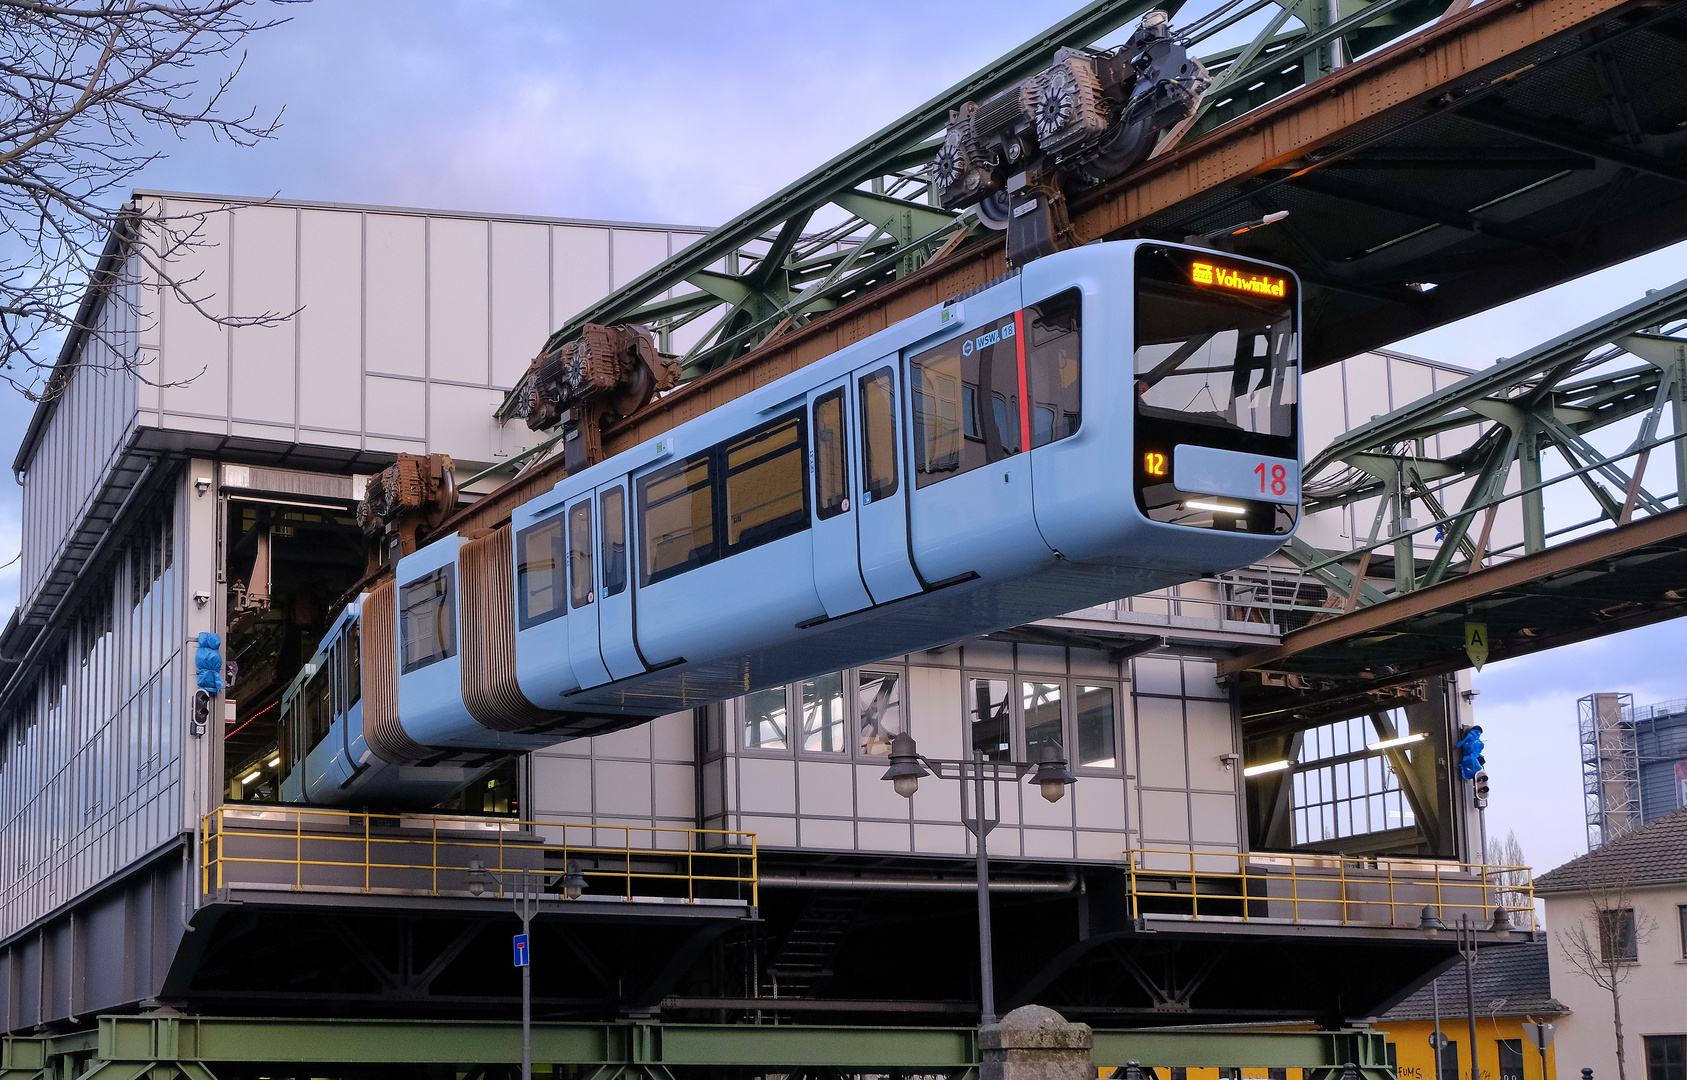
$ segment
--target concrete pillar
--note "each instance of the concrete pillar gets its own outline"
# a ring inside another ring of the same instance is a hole
[[[1096,1070],[1093,1061],[1093,1034],[1089,1025],[1068,1022],[1054,1010],[1042,1006],[1026,1005],[1012,1011],[995,1024],[982,1027],[979,1036],[982,1055],[981,1080],[1094,1080]]]

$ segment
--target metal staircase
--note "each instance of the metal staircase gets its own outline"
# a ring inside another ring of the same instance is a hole
[[[772,998],[810,997],[816,985],[833,974],[832,966],[844,941],[861,913],[864,898],[845,894],[828,895],[818,894],[811,898],[800,916],[796,919],[767,964],[764,993]]]

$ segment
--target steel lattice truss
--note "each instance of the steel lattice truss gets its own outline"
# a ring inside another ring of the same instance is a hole
[[[638,323],[654,329],[665,352],[679,352],[686,380],[700,376],[876,287],[905,277],[926,263],[986,234],[973,212],[958,214],[939,208],[927,174],[951,110],[970,100],[983,100],[1046,67],[1057,48],[1095,46],[1157,6],[1177,17],[1187,0],[1097,0],[926,103],[568,320],[543,346],[549,351],[577,337],[586,323]],[[1199,56],[1201,44],[1264,21],[1250,43],[1201,56],[1214,80],[1196,117],[1160,144],[1163,151],[1185,134],[1219,127],[1444,13],[1442,0],[1339,0],[1318,0],[1230,0],[1176,30]],[[518,413],[519,387],[507,397],[497,416],[505,422]]]
[[[1369,536],[1352,551],[1331,557],[1298,540],[1286,550],[1290,558],[1347,599],[1347,610],[1443,582],[1451,574],[1479,568],[1491,559],[1540,552],[1555,539],[1679,507],[1687,479],[1687,282],[1686,280],[1352,430],[1319,453],[1307,466],[1306,509],[1310,514],[1378,498]],[[1598,517],[1547,531],[1545,493],[1558,484],[1582,487],[1598,506]],[[1508,501],[1519,505],[1524,535],[1521,544],[1493,551],[1488,544],[1495,513]],[[1395,584],[1391,592],[1362,583],[1371,554],[1393,548]],[[1440,459],[1424,455],[1425,444],[1437,435],[1479,432],[1465,449]],[[1567,467],[1560,475],[1543,480],[1542,456],[1554,450]],[[1439,536],[1439,545],[1425,566],[1420,553],[1425,534]],[[1619,451],[1598,449],[1616,429],[1629,439]],[[1673,461],[1673,468],[1646,470],[1659,457]],[[1468,489],[1456,506],[1448,496],[1454,489]]]

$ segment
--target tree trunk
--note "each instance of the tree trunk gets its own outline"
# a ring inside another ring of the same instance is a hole
[[[1618,1080],[1626,1080],[1625,1055],[1624,1041],[1620,1008],[1620,992],[1614,979],[1612,985],[1613,1007],[1613,1020],[1616,1043],[1616,1052]]]

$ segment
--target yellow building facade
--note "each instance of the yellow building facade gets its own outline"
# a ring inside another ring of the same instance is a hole
[[[1570,1011],[1552,995],[1548,965],[1548,946],[1544,938],[1480,950],[1472,971],[1476,1020],[1476,1064],[1480,1080],[1556,1080],[1553,1049],[1549,1044],[1545,1060],[1524,1029],[1525,1021],[1556,1023]],[[1372,1025],[1387,1035],[1390,1053],[1401,1080],[1470,1080],[1471,1060],[1465,972],[1461,961],[1377,1018]],[[1438,1014],[1441,1034],[1447,1041],[1438,1076],[1432,1039]],[[1565,1080],[1577,1080],[1574,1071]]]

